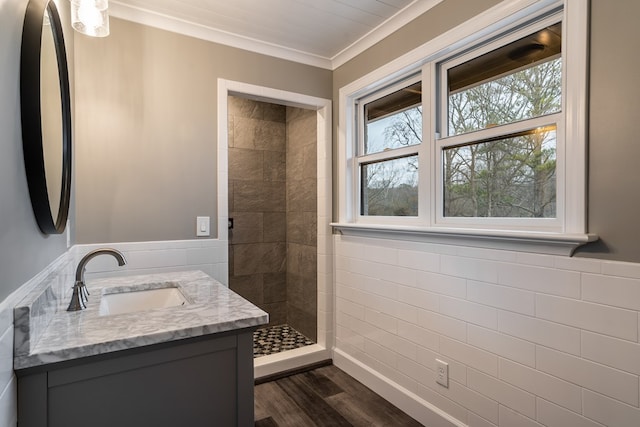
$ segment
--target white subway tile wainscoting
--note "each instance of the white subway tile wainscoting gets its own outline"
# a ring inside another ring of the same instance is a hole
[[[191,270],[200,270],[222,283],[228,286],[228,279],[226,242],[218,239],[198,239],[193,240],[142,242],[134,242],[75,245],[71,250],[75,260],[75,265],[89,251],[104,247],[110,247],[119,250],[125,255],[128,263],[120,268],[111,257],[98,257],[86,266],[86,279],[139,274],[148,274],[164,272]]]
[[[470,426],[547,427],[596,426],[637,427],[640,423],[640,347],[638,330],[640,322],[640,269],[636,264],[559,256],[540,255],[354,236],[335,235],[336,346],[334,352],[334,363],[424,424],[431,426]],[[435,358],[449,363],[449,388],[436,384]]]

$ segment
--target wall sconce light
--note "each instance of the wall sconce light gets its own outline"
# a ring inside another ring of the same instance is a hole
[[[109,35],[108,0],[71,0],[71,19],[73,28],[77,31],[83,34],[94,37],[105,37]]]

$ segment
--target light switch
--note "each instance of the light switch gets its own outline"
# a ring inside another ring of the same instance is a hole
[[[196,224],[196,236],[210,236],[210,217],[206,216],[202,216],[204,217],[197,217]]]

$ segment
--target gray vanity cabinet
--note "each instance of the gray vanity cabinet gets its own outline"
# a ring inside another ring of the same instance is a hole
[[[18,427],[133,427],[148,426],[161,427],[190,426],[254,426],[253,397],[253,364],[252,333],[255,327],[235,331],[147,346],[16,371],[18,378]]]

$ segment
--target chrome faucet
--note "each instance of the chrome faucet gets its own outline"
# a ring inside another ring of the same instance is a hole
[[[113,256],[117,261],[119,266],[122,266],[126,264],[126,260],[123,254],[119,250],[108,248],[104,248],[94,250],[86,254],[80,261],[77,267],[76,272],[75,283],[73,287],[73,294],[69,305],[66,311],[76,311],[85,309],[89,294],[86,286],[84,282],[84,276],[86,264],[94,257],[104,254]]]

